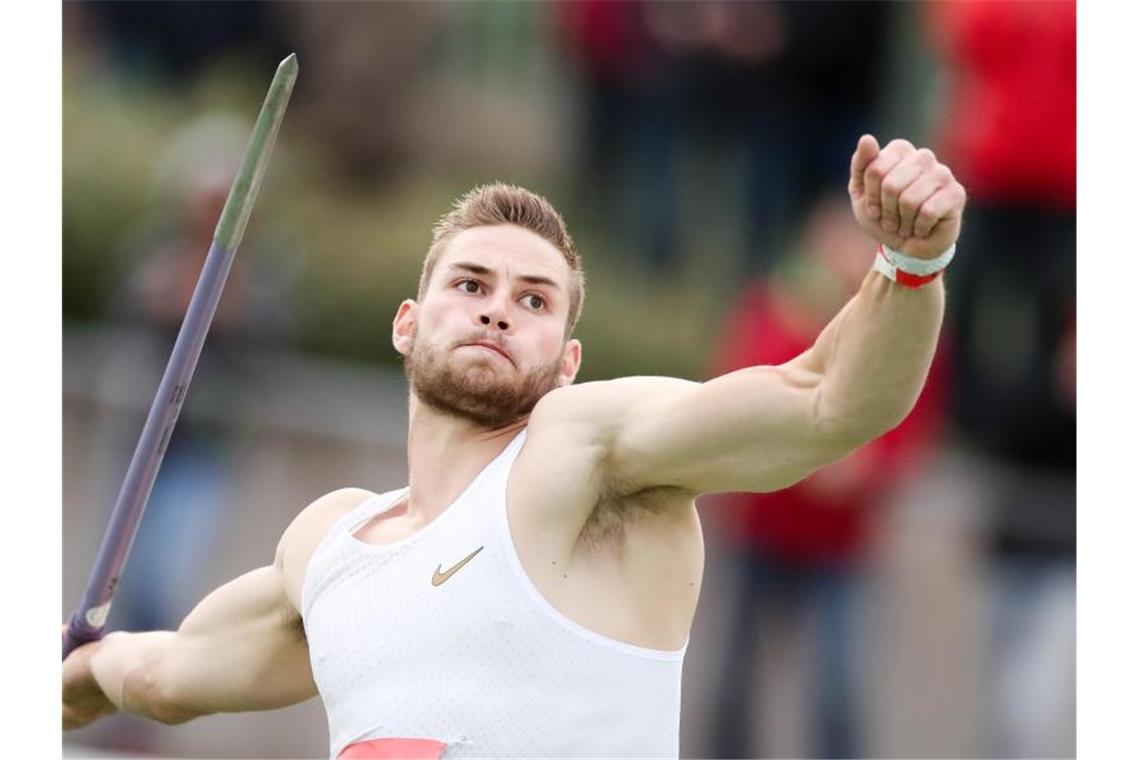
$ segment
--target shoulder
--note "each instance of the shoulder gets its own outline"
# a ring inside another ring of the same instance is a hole
[[[352,487],[339,489],[326,494],[313,501],[297,515],[283,533],[278,546],[278,558],[285,562],[307,547],[311,552],[324,536],[335,521],[376,494],[368,490]]]
[[[325,531],[336,521],[376,495],[371,491],[360,488],[343,488],[331,491],[313,501],[296,516],[282,535],[282,544],[287,546],[308,540],[315,533],[320,533],[319,539],[324,537]]]
[[[629,493],[629,487],[616,464],[630,430],[638,428],[638,420],[663,414],[670,401],[700,385],[691,381],[662,376],[632,376],[610,380],[590,382],[561,387],[545,394],[532,411],[528,424],[527,444],[520,456],[519,482],[533,481],[537,488],[548,490],[552,481],[562,479],[569,481],[557,490],[587,512],[602,500]]]
[[[365,489],[349,487],[336,490],[319,497],[299,512],[282,534],[278,544],[274,563],[285,577],[287,588],[299,590],[309,560],[318,545],[335,522],[341,517],[377,494]]]
[[[686,395],[701,387],[697,382],[665,376],[631,376],[611,380],[582,383],[556,389],[543,396],[532,412],[528,426],[528,444],[532,438],[546,440],[560,448],[579,444],[590,448],[596,462],[609,461],[616,452],[622,448],[631,431],[638,430],[644,420],[667,418],[671,410],[685,404]]]
[[[542,397],[532,412],[529,427],[540,429],[549,425],[583,424],[600,431],[614,431],[631,412],[658,398],[672,396],[699,385],[694,381],[662,376],[632,376],[603,381],[596,381],[566,386],[551,391]]]

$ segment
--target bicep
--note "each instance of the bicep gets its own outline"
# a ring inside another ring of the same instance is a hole
[[[818,412],[820,374],[807,354],[784,365],[748,367],[701,383],[672,381],[644,390],[639,401],[630,405],[614,436],[612,462],[618,477],[636,488],[671,486],[699,493],[722,491],[771,491],[791,485],[814,470],[847,454],[856,445],[827,429]]]
[[[316,690],[309,664],[308,651],[299,615],[287,598],[281,567],[274,565],[253,570],[212,592],[185,619],[161,660],[160,680],[166,684],[170,701],[197,713],[229,712],[278,708],[315,696]]]

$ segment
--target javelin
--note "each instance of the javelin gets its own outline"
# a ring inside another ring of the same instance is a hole
[[[214,233],[214,237],[171,354],[123,482],[82,601],[70,619],[63,637],[63,659],[79,645],[102,638],[115,588],[128,555],[217,306],[234,257],[241,240],[258,191],[298,73],[296,54],[291,54],[279,64]]]

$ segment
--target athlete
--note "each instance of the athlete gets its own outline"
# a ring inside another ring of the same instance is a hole
[[[212,713],[273,709],[321,695],[328,716],[331,757],[678,757],[682,661],[701,585],[704,549],[695,498],[716,491],[767,491],[786,487],[897,425],[910,410],[926,378],[942,320],[944,292],[939,272],[952,257],[965,203],[964,189],[930,151],[896,139],[884,147],[865,134],[852,155],[849,191],[855,219],[880,248],[857,293],[806,352],[784,365],[750,367],[703,383],[643,376],[574,385],[583,347],[571,335],[581,312],[584,284],[580,260],[561,217],[544,199],[520,188],[498,184],[476,188],[435,226],[416,297],[399,305],[391,335],[410,381],[409,486],[379,495],[353,487],[332,492],[304,508],[284,531],[271,562],[208,594],[175,631],[116,632],[74,651],[63,664],[63,726],[72,730],[120,709],[171,725]]]

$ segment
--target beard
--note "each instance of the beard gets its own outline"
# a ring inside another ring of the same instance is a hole
[[[526,416],[546,393],[558,386],[557,380],[562,358],[534,368],[520,377],[502,377],[494,367],[482,362],[473,362],[458,367],[449,360],[452,347],[442,350],[425,345],[426,341],[413,340],[412,351],[405,358],[405,372],[412,391],[421,402],[441,412],[490,428],[499,428]]]

